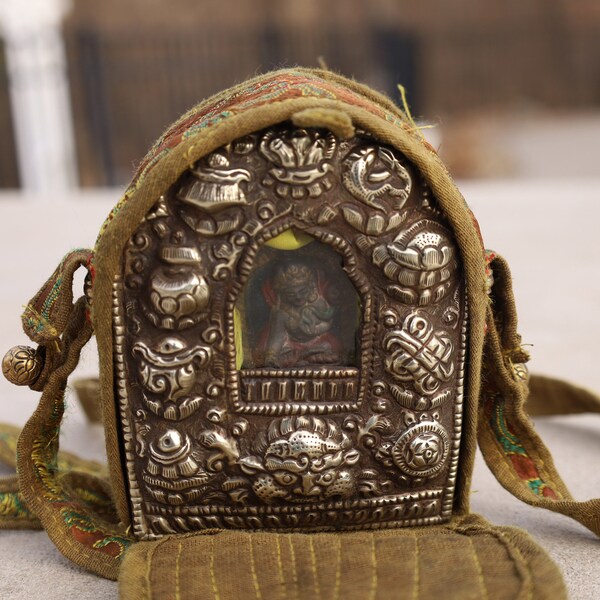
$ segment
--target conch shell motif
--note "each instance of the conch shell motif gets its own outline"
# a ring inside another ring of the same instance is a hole
[[[445,296],[449,289],[451,276],[457,267],[456,254],[448,232],[436,222],[422,219],[395,237],[393,242],[377,246],[373,252],[373,262],[382,269],[386,276],[397,284],[388,287],[388,291],[394,294],[407,304],[423,306],[437,302]]]

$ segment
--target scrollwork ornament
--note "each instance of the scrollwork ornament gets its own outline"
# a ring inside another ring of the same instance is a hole
[[[221,260],[213,267],[212,276],[216,281],[223,281],[232,275],[234,270],[235,265],[246,245],[248,240],[247,235],[243,232],[237,232],[230,235],[227,243],[220,244],[214,253],[215,257]]]
[[[160,239],[164,239],[169,234],[168,218],[170,215],[167,201],[164,194],[159,197],[159,199],[152,209],[147,214],[144,221],[151,223],[152,229]]]
[[[372,448],[378,443],[382,435],[389,434],[394,429],[389,418],[380,414],[371,415],[366,421],[363,417],[353,415],[346,418],[344,425],[345,429],[354,432],[358,443],[362,444],[366,447]],[[379,402],[383,402],[383,399],[379,399]]]
[[[442,319],[445,324],[450,326],[455,329],[459,322],[460,312],[460,290],[461,289],[457,288],[454,294],[452,304],[445,309],[442,315]]]
[[[458,457],[468,326],[458,246],[434,196],[415,167],[400,152],[359,131],[354,138],[339,140],[324,128],[296,128],[289,121],[230,142],[198,160],[190,145],[184,159],[189,169],[153,198],[154,206],[130,233],[113,286],[113,324],[115,387],[134,536],[141,539],[208,529],[350,530],[444,522],[451,516]]]

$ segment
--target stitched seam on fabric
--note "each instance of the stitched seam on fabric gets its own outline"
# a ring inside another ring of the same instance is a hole
[[[418,600],[419,598],[420,577],[419,562],[420,551],[419,546],[419,540],[418,536],[415,536],[415,577],[413,595],[414,600]]]
[[[515,570],[520,577],[523,586],[517,598],[522,598],[533,599],[532,586],[531,571],[527,563],[515,543],[510,543],[502,532],[493,530],[487,530],[483,532],[479,530],[468,528],[465,529],[457,528],[456,532],[466,536],[475,535],[490,535],[498,540],[506,550],[508,555],[512,559]]]
[[[340,585],[341,581],[341,563],[342,545],[341,538],[337,538],[338,543],[336,555],[336,566],[335,577],[334,594],[333,598],[336,600],[339,598]]]
[[[317,571],[316,558],[312,537],[309,537],[309,546],[311,562],[311,570],[313,575],[316,598],[321,598],[320,586],[319,584]]]
[[[193,140],[196,136],[201,135],[211,128],[222,124],[233,118],[247,116],[248,112],[257,109],[261,109],[267,106],[271,107],[301,99],[292,97],[286,97],[255,105],[239,105],[228,110],[223,110],[213,115],[205,115],[205,123],[190,124],[187,137],[183,135],[177,145]],[[357,104],[358,108],[365,111],[372,117],[380,119],[387,124],[391,124],[409,135],[414,141],[423,142],[422,137],[401,118],[397,115],[393,114],[390,109],[371,99],[371,103],[375,104],[383,114],[378,114],[362,104]],[[148,154],[154,153],[145,165],[142,160],[142,170],[134,176],[134,180],[126,191],[122,200],[129,199],[127,191],[131,188],[137,191],[141,187],[148,175],[162,159],[172,154],[173,148],[167,147],[160,149],[165,140],[150,150]],[[430,146],[424,143],[423,147],[427,150],[429,157],[433,157],[437,164],[447,172],[435,150]],[[310,96],[305,99],[347,103],[346,100],[335,97],[324,98],[320,96]],[[355,90],[351,90],[353,95],[359,99],[365,99],[364,94]],[[110,214],[101,228],[100,235],[104,232],[106,222],[113,220]],[[333,86],[339,86],[340,82],[335,82]]]
[[[49,314],[53,304],[59,296],[60,288],[64,279],[59,275],[53,285],[42,305],[41,310],[41,314],[47,321],[49,318]]]
[[[285,583],[283,573],[283,569],[281,556],[280,535],[279,533],[275,533],[276,547],[276,555],[278,571],[278,577],[280,585],[280,588],[283,600],[285,600]]]
[[[292,534],[288,534],[288,539],[290,550],[292,569],[293,575],[292,580],[294,592],[295,597],[298,598],[298,592],[299,594],[298,585],[298,578],[297,573],[295,552],[294,550]]]
[[[223,123],[232,118],[239,117],[246,114],[250,111],[268,106],[273,107],[291,101],[300,99],[287,97],[252,106],[237,106],[228,110],[223,110],[213,115],[205,115],[205,121],[190,125],[186,132],[188,136],[182,136],[178,144],[182,144],[189,140],[194,140],[195,137],[204,133],[210,128]],[[173,148],[161,148],[159,144],[155,149],[151,149],[149,153],[155,153],[143,167],[141,171],[134,176],[134,181],[130,186],[136,190],[140,188],[146,178],[161,159],[171,154]],[[371,115],[395,126],[404,131],[415,140],[420,142],[424,141],[419,135],[415,135],[415,130],[396,115],[390,114],[391,111],[375,102],[374,104],[380,108],[384,114],[380,115],[360,104],[357,105]],[[306,97],[312,100],[328,100],[334,102],[347,102],[337,97],[324,98],[319,96]],[[433,148],[425,146],[430,156],[434,157],[441,164],[439,157]],[[365,97],[352,89],[353,94],[360,99]],[[390,120],[390,116],[395,118]]]
[[[145,587],[146,589],[144,597],[147,600],[151,600],[152,596],[151,594],[152,586],[151,582],[152,560],[156,550],[160,547],[166,542],[168,538],[161,541],[156,544],[152,544],[150,551],[146,559],[146,572],[144,582],[145,580]]]
[[[343,85],[343,81],[333,80],[333,84],[334,83],[338,85]],[[369,96],[367,96],[370,100],[377,103],[378,104],[381,102]],[[364,96],[364,92],[356,92],[359,93]],[[478,395],[476,394],[474,394],[474,397]],[[170,163],[171,165],[175,163]],[[115,476],[112,477],[115,478]],[[112,416],[111,419],[113,418]]]
[[[211,536],[211,548],[209,565],[209,569],[211,581],[211,589],[215,600],[220,600],[220,596],[216,579],[214,565],[215,543],[214,536]]]
[[[178,544],[178,549],[176,558],[175,573],[175,577],[176,581],[175,586],[175,596],[176,600],[181,600],[180,585],[180,563],[182,548],[182,544],[180,541]]]
[[[499,453],[508,469],[507,470],[509,477],[516,483],[518,488],[527,489],[532,496],[539,501],[546,501],[551,502],[550,498],[539,495],[528,485],[529,480],[522,479],[516,472],[513,464],[510,458],[511,454],[507,454],[503,446],[497,437],[493,427],[487,419],[483,419],[485,427],[489,430],[491,438]],[[542,473],[540,473],[540,481],[554,491],[559,501],[564,499],[550,478],[545,480],[541,477]],[[530,459],[537,468],[538,464],[532,459],[530,455],[526,454],[524,456]],[[523,442],[520,439],[521,445]],[[527,452],[527,449],[523,449]]]
[[[500,361],[497,365],[497,372],[505,384],[498,384],[498,392],[502,399],[500,403],[491,395],[485,402],[491,402],[494,422],[497,423],[498,415],[497,410],[500,409],[507,429],[508,429],[509,416],[513,416],[512,426],[518,428],[517,434],[507,431],[521,448],[524,456],[532,462],[538,472],[540,483],[539,491],[546,487],[550,488],[556,495],[559,500],[564,499],[563,494],[557,490],[565,486],[557,486],[550,471],[546,466],[535,442],[529,438],[529,434],[522,425],[518,411],[512,410],[506,398],[511,396],[516,404],[520,398],[520,391],[505,381],[511,377],[505,364]],[[489,334],[493,354],[504,352],[498,329],[492,329]],[[490,426],[496,443],[499,448],[505,462],[511,471],[514,471],[514,467],[505,448],[497,437],[494,426]],[[522,479],[515,473],[516,480],[526,484],[532,494],[539,498],[550,500],[528,485],[529,481]],[[556,475],[560,477],[556,471]]]
[[[539,478],[543,486],[550,487],[556,495],[558,500],[563,500],[563,495],[558,490],[558,486],[554,483],[553,478],[550,473],[536,447],[535,443],[529,443],[527,439],[523,440],[523,436],[517,437],[517,438],[524,450],[528,458],[532,460],[538,471],[540,477]],[[530,447],[528,451],[527,445]]]
[[[484,579],[482,567],[477,554],[472,538],[468,537],[468,541],[473,555],[473,559],[476,567],[478,579],[481,587],[482,593],[481,597],[485,600],[489,598],[487,587]]]
[[[378,579],[377,578],[377,566],[376,553],[375,538],[373,533],[371,531],[371,550],[372,572],[372,582],[371,591],[369,596],[370,600],[374,600],[377,592]]]
[[[48,457],[46,450],[53,444],[57,434],[57,427],[53,424],[61,422],[64,402],[63,395],[64,383],[78,361],[81,350],[91,335],[91,326],[82,320],[83,315],[81,311],[82,304],[78,301],[74,306],[73,313],[67,332],[68,344],[65,348],[62,363],[53,371],[44,387],[40,404],[24,428],[19,441],[20,456],[31,458],[31,462],[19,460],[20,474],[24,495],[28,504],[39,516],[50,537],[63,554],[78,564],[105,577],[117,579],[116,558],[102,553],[103,542],[112,535],[88,544],[74,540],[72,527],[67,524],[61,507],[71,511],[82,510],[83,518],[90,515],[68,496],[62,497],[65,492],[54,471],[55,466],[52,455],[55,451],[51,447]],[[122,540],[112,539],[120,546],[119,558],[123,550]],[[36,458],[32,457],[36,452],[41,454]],[[59,498],[54,498],[53,494],[58,494]],[[59,504],[53,505],[56,500]]]
[[[512,554],[516,555],[517,558],[520,559],[520,567],[521,565],[525,575],[523,583],[527,587],[525,591],[527,600],[533,600],[533,589],[530,566],[524,558],[516,544],[511,546],[512,545],[506,544],[510,549]],[[505,537],[501,532],[499,535],[503,538]]]
[[[70,537],[66,535],[60,535],[60,542],[54,538],[50,538],[63,553],[62,546],[68,547],[74,552],[78,552],[79,554],[83,554],[95,562],[103,562],[104,557],[100,555],[92,549],[84,547],[77,543]],[[55,531],[60,530],[64,533],[65,521],[57,513],[53,512],[46,515],[55,527],[51,528]],[[30,482],[28,486],[34,498],[38,496],[38,492],[36,486]],[[45,525],[42,525],[47,529],[49,528]]]
[[[252,536],[249,536],[249,542],[250,550],[249,554],[250,562],[251,573],[253,584],[255,591],[256,597],[258,600],[262,600],[262,597],[258,580],[257,575],[254,557],[253,542]]]

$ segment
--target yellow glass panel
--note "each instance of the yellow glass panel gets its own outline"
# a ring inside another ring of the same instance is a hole
[[[315,240],[315,239],[301,231],[292,228],[285,231],[265,243],[268,246],[280,250],[288,250],[290,251],[299,249]]]
[[[233,315],[234,319],[235,349],[236,349],[236,369],[240,369],[242,367],[244,360],[243,337],[243,321],[239,309],[235,306]]]

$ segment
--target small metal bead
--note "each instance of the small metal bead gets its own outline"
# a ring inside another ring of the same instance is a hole
[[[2,371],[7,380],[16,385],[24,386],[34,384],[43,369],[44,361],[43,357],[39,351],[33,348],[21,344],[10,349],[5,355],[2,362]]]

